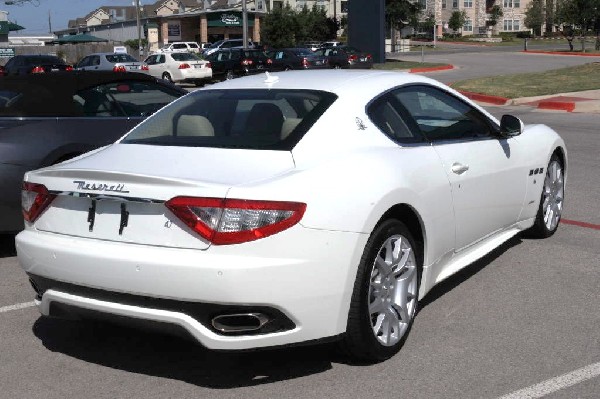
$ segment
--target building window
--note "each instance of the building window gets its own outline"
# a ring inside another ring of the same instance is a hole
[[[452,8],[455,9],[459,8],[458,7],[458,0],[453,0],[452,4]]]
[[[441,8],[444,9],[448,8],[447,7],[447,0],[442,0],[441,4]]]
[[[504,20],[503,25],[503,30],[506,31],[512,31],[513,29],[512,20]]]
[[[513,20],[513,30],[515,31],[519,31],[520,29],[520,21],[518,20]]]
[[[473,27],[472,22],[470,19],[467,19],[463,27],[463,31],[467,32],[471,32],[473,31]]]
[[[317,0],[316,5],[319,8],[326,11],[327,6],[326,1],[328,0]]]
[[[503,0],[503,4],[504,8],[520,8],[520,0]]]
[[[473,4],[472,0],[464,0],[464,8],[472,8],[473,6]]]

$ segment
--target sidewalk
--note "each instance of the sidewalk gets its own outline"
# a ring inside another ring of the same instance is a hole
[[[485,95],[477,93],[463,92],[461,93],[470,98],[483,105],[522,105],[529,106],[544,110],[562,110],[567,112],[588,113],[596,113],[600,114],[600,90],[590,90],[578,92],[561,93],[550,95],[531,97],[527,97],[512,99],[501,97]]]
[[[488,106],[493,105],[521,105],[534,107],[543,110],[560,110],[568,112],[585,113],[595,113],[600,114],[600,89],[576,92],[560,93],[550,95],[518,98],[514,99],[477,93],[462,91],[459,90],[462,94],[482,105]],[[414,73],[431,72],[443,70],[453,69],[453,65],[445,65],[445,66],[418,68],[407,70],[410,73]]]

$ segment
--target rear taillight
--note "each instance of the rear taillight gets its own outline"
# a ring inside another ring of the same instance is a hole
[[[352,62],[357,60],[358,58],[358,56],[353,54],[354,55],[350,55],[348,59],[349,62]]]
[[[183,63],[179,65],[178,69],[186,69],[190,68],[190,65],[186,63]]]
[[[241,61],[241,65],[246,66],[251,66],[253,64],[253,60],[249,59],[245,59]]]
[[[149,67],[145,64],[142,64],[140,67],[140,69],[145,71],[149,71]]]
[[[194,231],[207,240],[216,245],[238,244],[259,239],[278,233],[291,227],[300,221],[306,209],[306,204],[293,202],[229,199],[186,197],[176,197],[166,202],[165,206]]]
[[[372,55],[371,54],[367,54],[366,58],[369,60],[373,59],[372,58]]]
[[[39,66],[36,66],[32,68],[31,72],[32,74],[45,73],[45,71],[43,67]]]
[[[73,71],[74,69],[71,65],[67,65],[69,66],[66,66],[65,71]]]
[[[307,67],[309,66],[309,62],[308,62],[307,58],[303,58],[302,61],[302,65],[303,67]]]
[[[34,222],[40,215],[50,204],[57,195],[50,194],[44,185],[26,182],[24,182],[22,186],[21,201],[22,199],[22,212],[25,220],[29,222]]]
[[[206,68],[212,68],[212,66],[210,62],[208,62],[203,66]]]
[[[113,68],[113,72],[126,72],[126,70],[125,66],[121,65],[119,66],[114,66]]]
[[[266,60],[266,64],[268,65],[272,65],[273,64],[273,60],[269,58]]]

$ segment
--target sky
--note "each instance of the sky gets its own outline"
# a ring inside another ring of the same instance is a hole
[[[103,5],[134,5],[134,0],[24,0],[12,0],[23,4],[19,5],[6,5],[4,0],[0,0],[0,10],[7,11],[9,21],[17,23],[27,29],[11,33],[11,35],[33,35],[48,34],[49,30],[49,14],[52,30],[54,31],[67,28],[69,20],[85,16],[85,15]],[[154,3],[156,0],[140,0],[140,5]]]

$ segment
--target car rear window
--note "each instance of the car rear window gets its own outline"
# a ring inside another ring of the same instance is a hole
[[[26,59],[26,63],[29,64],[58,64],[62,65],[66,63],[61,59],[57,57],[51,56],[36,56],[34,57],[27,57]]]
[[[133,62],[137,62],[138,60],[127,54],[109,54],[111,55],[106,55],[106,59],[111,63]]]
[[[190,53],[174,53],[170,55],[172,56],[172,58],[177,61],[186,61],[199,60],[199,57],[194,54]]]
[[[141,144],[171,146],[203,147],[278,150],[291,150],[318,119],[337,98],[333,93],[312,90],[258,89],[232,89],[230,90],[203,90],[194,92],[171,104],[135,128],[120,142],[127,144]]]

